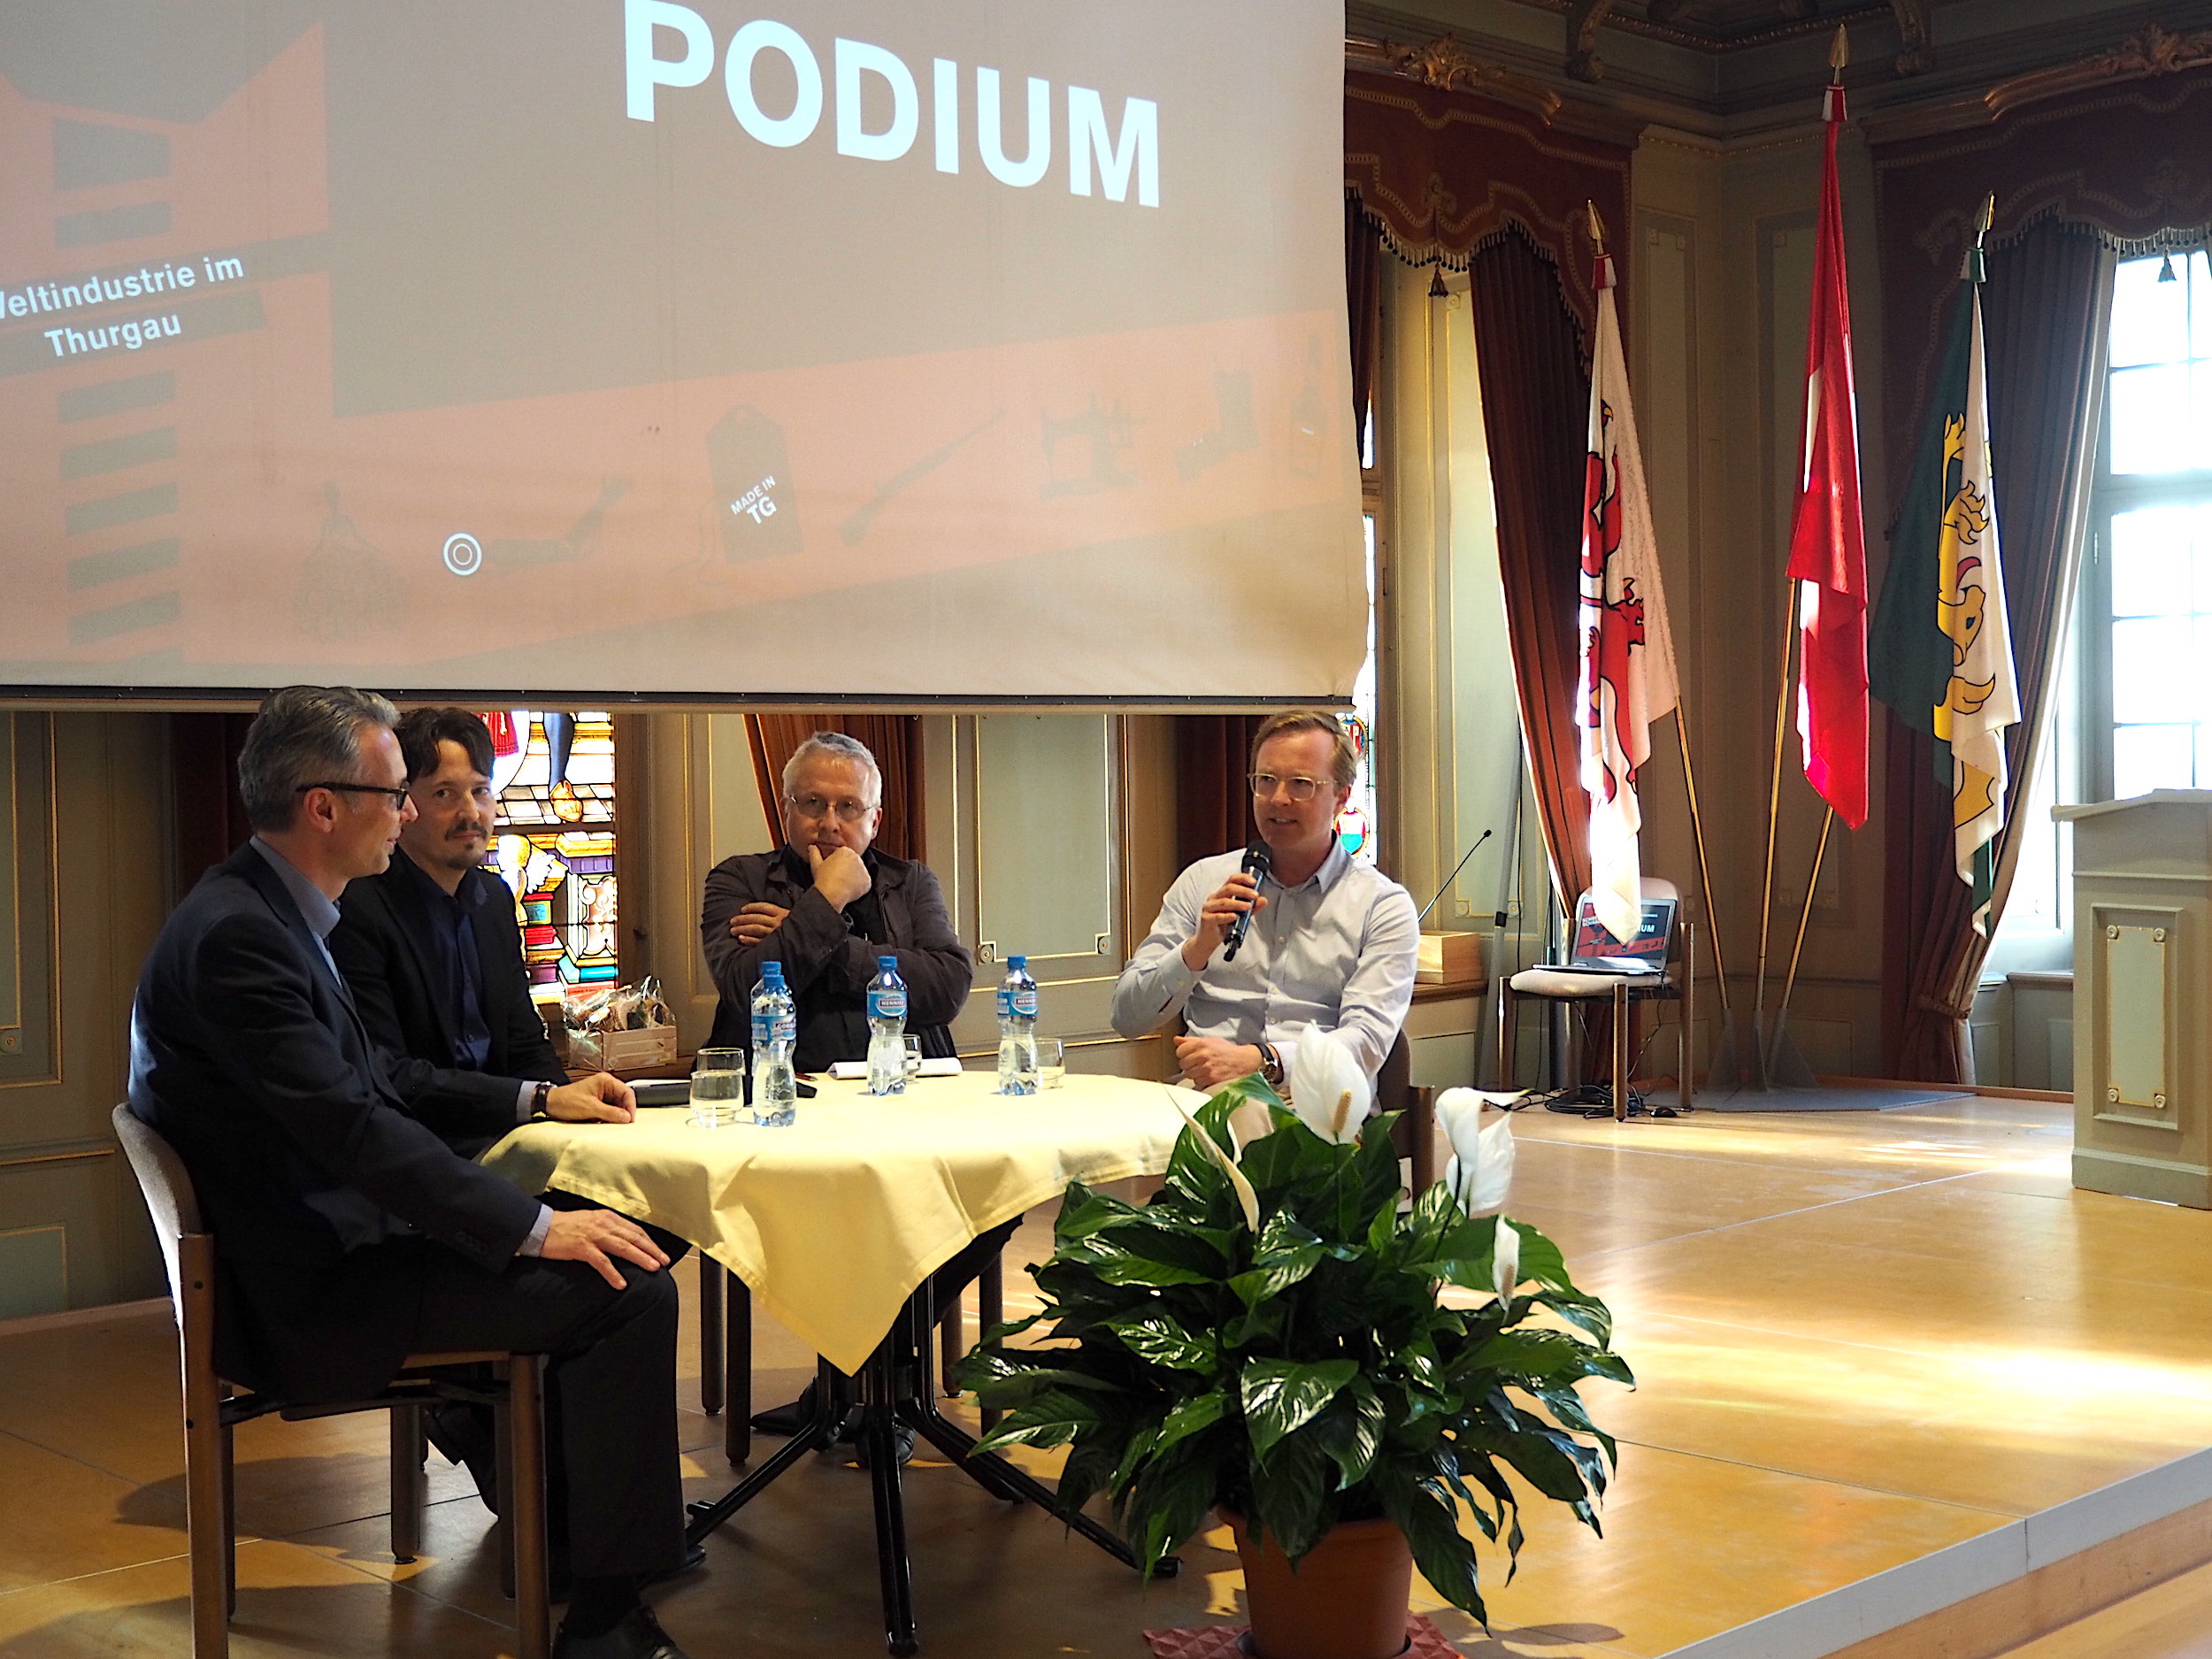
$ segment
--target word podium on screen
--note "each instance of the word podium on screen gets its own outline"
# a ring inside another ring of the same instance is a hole
[[[0,12],[0,695],[250,695],[282,683],[343,681],[437,699],[775,698],[1157,707],[1345,697],[1364,658],[1366,591],[1343,286],[1342,8],[1333,0],[779,0],[769,16],[752,0],[10,1]]]

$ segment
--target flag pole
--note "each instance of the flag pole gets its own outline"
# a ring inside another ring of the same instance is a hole
[[[1761,1028],[1764,1010],[1778,820],[1780,784],[1786,733],[1793,635],[1798,611],[1796,580],[1786,580],[1779,680],[1771,755],[1770,793],[1758,950],[1755,980],[1755,1003],[1748,1044],[1752,1058],[1750,1086],[1763,1090],[1767,1086],[1766,1047]]]
[[[1824,816],[1815,854],[1781,997],[1776,1010],[1769,1048],[1768,1067],[1770,1073],[1781,1071],[1784,1063],[1783,1045],[1786,1041],[1786,1017],[1794,986],[1817,881],[1835,817],[1834,808],[1830,805]]]

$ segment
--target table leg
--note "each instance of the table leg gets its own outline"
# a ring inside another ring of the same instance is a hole
[[[711,1417],[719,1414],[725,1403],[723,1267],[703,1251],[698,1253],[698,1291],[700,1382],[701,1408],[703,1414]]]
[[[1003,1319],[1003,1255],[995,1255],[981,1270],[976,1281],[979,1304],[979,1342]],[[1004,1414],[1002,1410],[993,1408],[983,1408],[980,1412],[980,1421],[986,1434],[995,1429]],[[992,1342],[987,1345],[995,1350],[1002,1344]]]
[[[926,1398],[928,1348],[926,1327],[921,1339],[910,1350],[905,1343],[887,1342],[879,1347],[868,1365],[860,1442],[865,1452],[872,1479],[880,1594],[888,1652],[902,1658],[916,1652],[918,1645],[913,1604],[910,1566],[907,1548],[896,1439],[898,1381],[895,1373],[910,1353],[918,1369],[913,1392]]]
[[[833,1444],[843,1415],[833,1381],[838,1373],[825,1361],[818,1361],[815,1416],[775,1454],[718,1500],[696,1502],[687,1507],[692,1519],[686,1530],[687,1543],[696,1545],[804,1455]]]
[[[749,1288],[735,1273],[717,1273],[725,1283],[723,1372],[726,1379],[728,1410],[725,1419],[725,1448],[727,1462],[741,1466],[749,1459],[751,1432],[752,1321]]]

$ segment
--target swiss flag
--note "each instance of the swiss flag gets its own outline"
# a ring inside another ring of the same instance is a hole
[[[1836,159],[1838,136],[1846,115],[1843,89],[1831,86],[1824,106],[1826,142],[1808,349],[1801,494],[1794,512],[1788,575],[1798,581],[1801,640],[1797,722],[1809,781],[1853,830],[1863,826],[1867,814],[1868,734],[1867,599],[1848,301]]]

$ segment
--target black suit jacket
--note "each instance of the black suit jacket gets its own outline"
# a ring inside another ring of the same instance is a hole
[[[354,880],[341,899],[342,920],[327,941],[373,1041],[391,1051],[442,1066],[451,1064],[457,1020],[445,996],[434,920],[416,877],[400,863],[408,855],[396,850],[386,872]],[[464,894],[473,885],[484,896],[472,913],[484,1023],[491,1041],[483,1072],[498,1077],[561,1082],[568,1080],[532,1001],[511,892],[497,876],[480,867],[465,876]]]
[[[133,1010],[129,1096],[133,1110],[174,1144],[191,1174],[223,1274],[218,1357],[229,1377],[307,1399],[341,1399],[380,1387],[402,1359],[414,1317],[423,1243],[390,1243],[414,1232],[492,1271],[503,1267],[536,1224],[538,1202],[454,1152],[446,1141],[482,1140],[513,1125],[519,1079],[452,1071],[380,1053],[278,873],[250,844],[207,873],[166,922],[143,967]]]
[[[881,955],[895,955],[910,997],[906,1030],[919,1036],[925,1056],[949,1057],[956,1052],[949,1027],[972,988],[972,960],[953,929],[937,879],[926,865],[872,849],[865,854],[882,939],[872,941],[856,932],[850,914],[860,902],[840,913],[814,887],[804,861],[786,849],[772,853],[733,856],[713,867],[705,881],[701,924],[703,949],[720,996],[709,1046],[750,1048],[749,990],[769,956],[780,960],[797,1005],[798,1025],[795,1061],[800,1071],[823,1071],[834,1061],[864,1059],[868,1041],[864,997]],[[728,922],[746,903],[772,902],[790,912],[776,930],[757,944],[747,946],[730,935]]]

